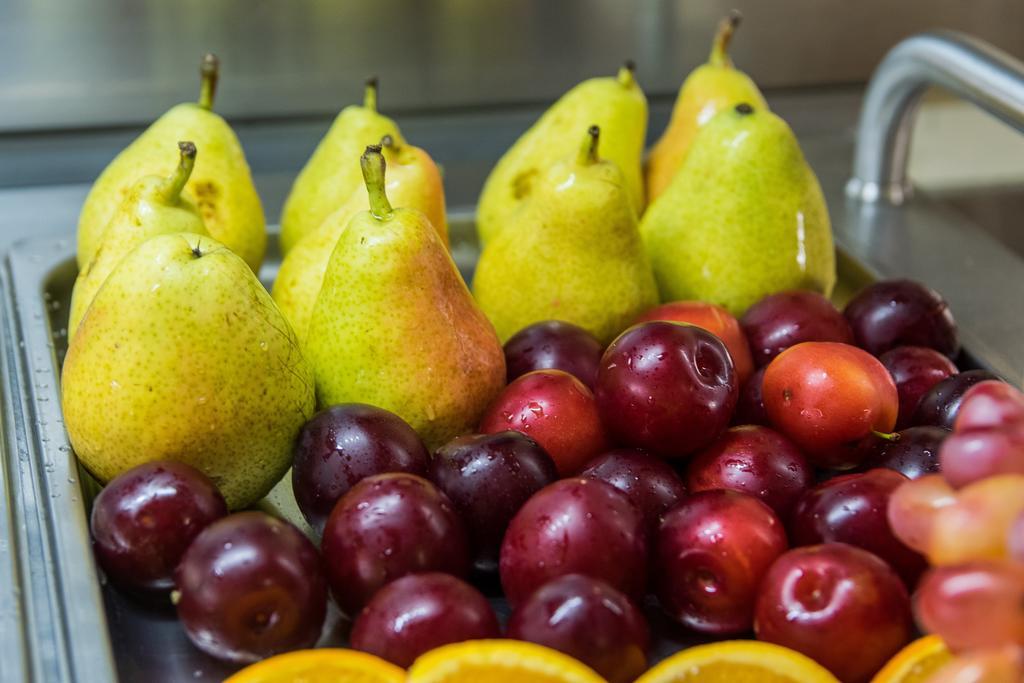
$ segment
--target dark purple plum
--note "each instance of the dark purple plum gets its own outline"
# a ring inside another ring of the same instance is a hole
[[[600,480],[608,483],[624,493],[642,513],[649,533],[655,532],[663,514],[686,495],[686,489],[681,477],[668,463],[635,449],[616,449],[591,460],[579,476]]]
[[[710,444],[729,424],[738,396],[737,378],[730,354],[721,340],[700,327],[660,321],[635,325],[619,336],[609,347],[602,358],[595,394],[602,420],[612,436],[624,445],[639,448],[659,457],[676,458],[684,457]]]
[[[429,460],[429,454],[416,432],[398,416],[388,411],[367,404],[350,403],[332,406],[317,413],[301,430],[295,446],[292,475],[293,489],[298,506],[311,526],[320,531],[337,501],[357,483],[368,476],[391,472],[407,472],[425,476]]]
[[[667,513],[657,535],[654,550],[654,589],[663,610],[672,618],[687,627],[702,633],[718,635],[732,635],[748,631],[752,625],[754,601],[761,579],[776,558],[788,549],[783,524],[769,507],[754,497],[728,490],[711,490],[694,494]]]
[[[939,448],[950,432],[943,428],[928,426],[906,428],[896,434],[895,440],[884,439],[875,437],[870,445],[871,453],[862,464],[862,469],[887,468],[899,472],[911,480],[940,471]]]
[[[956,356],[960,347],[957,327],[947,303],[937,292],[916,281],[900,279],[876,282],[862,289],[845,307],[844,314],[851,326],[856,344],[876,356],[899,346],[921,346],[931,348],[951,358]]]
[[[735,425],[757,425],[770,426],[770,421],[764,406],[762,392],[764,375],[766,368],[762,367],[756,371],[741,388],[732,422]]]
[[[336,505],[325,526],[321,548],[331,589],[337,603],[346,614],[355,615],[382,586],[407,574],[436,571],[463,577],[468,573],[471,561],[466,531],[449,498],[426,479],[407,473],[392,473],[369,477],[356,484]]]
[[[327,584],[316,548],[305,535],[292,525],[261,512],[252,511],[234,514],[209,525],[190,545],[177,569],[177,611],[186,632],[196,646],[213,657],[239,663],[248,663],[290,650],[313,647],[320,635],[327,609]]]
[[[947,357],[935,350],[926,347],[908,346],[901,346],[892,349],[881,355],[879,359],[892,376],[897,388],[899,399],[899,411],[896,428],[903,429],[912,424],[914,413],[923,395],[943,379],[958,373],[958,369]]]
[[[497,618],[487,599],[475,588],[458,578],[442,573],[425,573],[406,576],[389,583],[377,592],[356,618],[351,633],[350,640],[352,648],[375,655],[407,669],[421,654],[443,645],[469,640],[499,638],[500,634]]]
[[[707,449],[696,455],[687,465],[685,481],[691,493],[708,490],[728,489],[758,497],[784,520],[798,497],[814,483],[814,472],[808,461],[789,439],[770,428],[753,425],[732,427]]]
[[[512,520],[503,540],[499,565],[501,582],[509,603],[514,607],[526,599],[532,592],[551,579],[567,574],[582,573],[605,581],[634,599],[642,598],[646,580],[647,548],[643,516],[625,494],[608,484],[588,478],[563,479],[546,487],[529,499]]]
[[[458,437],[437,450],[430,465],[429,477],[438,488],[448,496],[466,526],[474,553],[477,568],[484,571],[496,571],[501,542],[510,521],[530,496],[559,478],[554,462],[541,446],[532,439],[515,430],[493,434]]]
[[[567,322],[551,320],[532,324],[512,336],[504,345],[508,383],[532,370],[549,369],[558,369],[572,374],[591,389],[594,385],[603,348],[600,342],[591,334],[579,326]]]
[[[90,520],[94,551],[101,567],[112,582],[121,587],[138,591],[167,591],[174,586],[174,570],[191,542],[205,527],[228,514],[224,499],[210,479],[196,469],[183,463],[168,461],[155,461],[137,466],[121,474],[107,484],[94,500]]]
[[[741,319],[741,325],[746,335],[757,367],[763,367],[783,351],[799,343],[809,341],[825,341],[847,343],[853,343],[853,335],[848,322],[827,298],[818,293],[804,290],[794,290],[777,293],[767,296],[749,308]]]
[[[963,398],[968,389],[982,381],[1000,379],[989,371],[977,369],[958,373],[940,381],[922,396],[911,423],[916,426],[935,426],[949,429],[953,428]]]
[[[865,683],[898,651],[911,640],[914,633],[910,602],[906,588],[896,573],[882,560],[874,554],[847,544],[831,543],[792,549],[780,557],[769,570],[758,593],[756,606],[755,633],[759,640],[781,645],[798,651],[822,664],[842,681]]]
[[[844,543],[858,547],[873,553],[887,562],[912,589],[927,566],[924,557],[907,547],[895,536],[888,522],[887,511],[891,494],[908,479],[898,472],[883,467],[862,473],[843,475],[823,482],[803,495],[794,508],[789,522],[789,538],[793,546],[804,546],[825,543]]]
[[[642,614],[625,595],[603,581],[579,574],[570,574],[553,579],[534,592],[510,617],[506,637],[536,643],[565,653],[589,666],[610,683],[628,683],[635,680],[647,667],[647,657],[650,641],[649,630]]]

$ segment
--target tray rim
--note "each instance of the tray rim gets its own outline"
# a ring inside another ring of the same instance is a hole
[[[100,580],[92,554],[78,465],[63,426],[59,390],[59,368],[47,309],[46,284],[60,268],[74,268],[74,241],[63,237],[31,237],[16,242],[7,253],[0,276],[4,317],[0,346],[3,356],[4,435],[0,490],[7,496],[0,500],[0,530],[13,529],[11,548],[18,549],[14,572],[5,569],[3,548],[0,544],[0,580],[10,574],[17,578],[11,595],[0,593],[0,635],[11,625],[5,620],[5,600],[13,601],[20,623],[21,658],[5,636],[0,651],[6,666],[9,662],[24,680],[107,682],[120,680]],[[878,278],[879,272],[853,255],[836,239],[837,270],[863,283]],[[450,211],[449,225],[463,231],[473,223],[473,211]],[[277,262],[266,263],[260,274],[264,283],[276,273]],[[75,504],[70,514],[58,514],[56,501],[63,499]],[[464,252],[455,258],[461,267],[468,264],[470,255]],[[270,240],[276,240],[276,226],[267,226]],[[6,478],[9,472],[18,472],[18,478]]]

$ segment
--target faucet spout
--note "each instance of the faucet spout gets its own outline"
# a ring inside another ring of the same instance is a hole
[[[899,205],[911,195],[912,186],[906,174],[912,127],[921,96],[929,86],[937,86],[971,102],[1024,133],[1024,63],[983,41],[953,31],[939,31],[917,35],[902,41],[889,51],[875,71],[868,85],[860,116],[852,176],[845,189],[849,197],[868,203],[881,201]]]

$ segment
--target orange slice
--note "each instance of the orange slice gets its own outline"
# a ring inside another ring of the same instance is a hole
[[[409,671],[408,683],[607,683],[598,674],[580,662],[562,653],[536,644],[511,640],[477,640],[442,646],[423,655],[415,661]]]
[[[661,662],[639,678],[635,683],[838,683],[837,679],[827,670],[806,656],[784,647],[764,642],[737,640],[698,646],[684,650]]]
[[[373,655],[349,649],[325,649],[300,650],[275,656],[248,666],[227,679],[224,683],[337,683],[341,681],[348,683],[405,683],[405,670]]]
[[[900,650],[872,679],[872,683],[922,683],[952,659],[952,655],[938,636],[928,635],[917,639]]]

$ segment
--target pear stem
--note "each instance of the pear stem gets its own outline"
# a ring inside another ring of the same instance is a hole
[[[377,219],[382,220],[389,218],[393,211],[385,191],[385,176],[386,164],[380,145],[369,145],[360,159],[361,168],[368,194],[371,214]]]
[[[218,82],[219,74],[219,61],[217,57],[211,53],[206,53],[203,58],[200,66],[201,84],[200,95],[198,101],[199,106],[208,110],[212,109],[214,99]]]
[[[179,164],[175,170],[164,182],[162,193],[169,204],[176,203],[193,170],[197,151],[195,144],[190,141],[180,141],[178,145],[180,152]]]
[[[630,60],[626,60],[620,68],[617,75],[618,82],[624,87],[632,87],[635,83],[635,77],[636,65],[634,61]]]
[[[363,107],[373,112],[377,112],[378,87],[379,85],[378,78],[374,76],[369,78],[365,81],[364,98]]]
[[[728,51],[730,43],[735,31],[741,22],[742,16],[738,10],[732,10],[727,17],[723,18],[719,24],[713,43],[708,62],[713,66],[729,68],[733,67]]]
[[[600,132],[600,128],[596,125],[591,125],[588,129],[587,134],[580,148],[577,159],[577,164],[585,166],[599,162],[598,151],[598,145]]]

